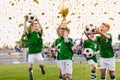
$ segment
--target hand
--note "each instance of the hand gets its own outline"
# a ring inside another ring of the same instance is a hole
[[[27,14],[24,18],[25,18],[25,22],[27,22],[28,18]]]
[[[101,32],[99,28],[96,28],[94,33],[97,34],[101,34]]]
[[[88,36],[88,35],[84,30],[85,35]]]
[[[63,37],[64,37],[65,42],[69,42],[68,37],[68,33],[65,29],[64,33]]]

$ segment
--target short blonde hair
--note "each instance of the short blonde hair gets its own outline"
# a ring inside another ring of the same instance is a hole
[[[68,31],[68,33],[70,33],[70,29],[68,28],[57,28],[57,33],[59,37],[61,37],[59,31],[61,29]]]
[[[110,25],[107,23],[103,22],[102,25],[106,26],[108,28],[108,32],[110,29]]]

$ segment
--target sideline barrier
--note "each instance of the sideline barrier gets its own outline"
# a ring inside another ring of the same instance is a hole
[[[27,60],[27,54],[25,53],[0,53],[0,64],[14,63],[19,63],[28,61]]]

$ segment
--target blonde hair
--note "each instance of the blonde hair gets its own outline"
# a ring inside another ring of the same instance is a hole
[[[102,25],[106,26],[108,28],[108,32],[110,29],[110,25],[107,23],[103,22]]]
[[[61,37],[59,31],[60,29],[64,29],[65,30],[69,33],[70,33],[70,29],[68,28],[59,28],[58,26],[57,31],[57,33],[59,37]]]
[[[32,22],[29,27],[31,31],[31,27],[35,24],[38,24],[33,22]],[[39,31],[41,30],[37,30],[41,33],[41,36],[43,34],[43,30]]]

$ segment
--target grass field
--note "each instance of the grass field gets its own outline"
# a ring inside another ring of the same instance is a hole
[[[0,80],[29,80],[28,73],[27,64],[16,64],[12,65],[0,65]],[[42,75],[40,72],[40,70],[37,64],[35,64],[34,67],[33,72],[34,76],[34,80],[59,80],[58,77],[58,72],[57,65],[55,64],[45,64],[46,74],[47,75]],[[73,80],[90,80],[90,69],[89,65],[84,63],[85,64],[81,63],[83,64],[73,64]],[[116,74],[117,80],[120,80],[120,63],[116,63]],[[97,73],[97,80],[100,80],[100,72],[98,68]],[[109,77],[110,76],[107,76],[107,80],[110,80]]]

